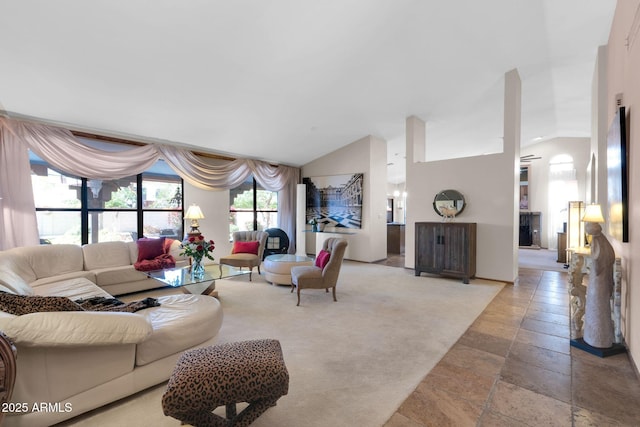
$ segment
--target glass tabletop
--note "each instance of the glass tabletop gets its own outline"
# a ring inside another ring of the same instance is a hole
[[[247,274],[251,271],[247,268],[241,269],[227,265],[209,264],[205,266],[205,273],[200,277],[195,277],[191,275],[191,266],[178,267],[159,270],[155,270],[146,272],[147,276],[163,283],[167,286],[174,287],[184,287],[192,293],[208,293],[214,289],[215,280]]]

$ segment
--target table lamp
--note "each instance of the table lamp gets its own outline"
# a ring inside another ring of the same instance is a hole
[[[599,224],[605,222],[602,212],[600,204],[591,204],[587,205],[583,216],[582,221],[586,223],[591,223],[591,227],[586,227],[587,231],[587,241],[590,246],[591,243],[591,235],[601,232],[601,227]],[[599,230],[594,230],[599,227]]]
[[[184,217],[186,219],[191,219],[191,229],[188,233],[189,237],[190,236],[200,235],[198,220],[201,219],[205,219],[204,215],[202,211],[198,205],[192,204],[188,209]]]

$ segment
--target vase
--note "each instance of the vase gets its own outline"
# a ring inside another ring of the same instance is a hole
[[[192,279],[202,279],[204,276],[205,271],[204,266],[202,263],[202,259],[194,259],[191,268],[191,273]]]

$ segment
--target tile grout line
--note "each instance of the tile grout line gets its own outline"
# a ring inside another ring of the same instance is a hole
[[[511,340],[509,347],[505,355],[501,369],[491,388],[483,406],[483,410],[476,424],[478,427],[482,425],[482,420],[487,413],[490,413],[490,403],[492,400],[498,383],[502,377],[502,372],[504,369],[508,358],[514,345],[519,332],[520,332],[521,328],[534,296],[542,279],[543,274],[541,274],[536,284],[534,290],[531,294],[525,310],[520,320],[520,322],[514,335]],[[501,416],[505,416],[511,419],[514,419],[505,414],[501,414]],[[511,287],[512,291],[516,285],[514,283]],[[518,284],[519,282],[519,276],[518,278]],[[514,421],[518,421],[515,418]]]

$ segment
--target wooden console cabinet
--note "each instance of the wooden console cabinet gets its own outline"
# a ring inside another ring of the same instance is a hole
[[[476,223],[446,222],[416,222],[415,227],[415,275],[418,276],[423,272],[453,277],[462,278],[465,284],[469,284],[469,279],[475,277],[476,271]]]

